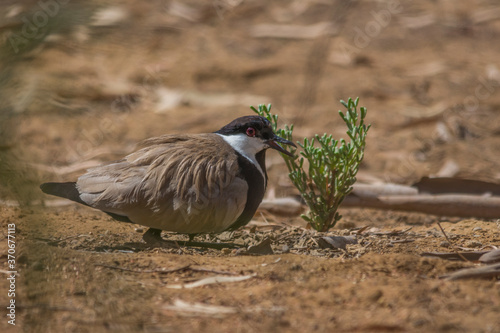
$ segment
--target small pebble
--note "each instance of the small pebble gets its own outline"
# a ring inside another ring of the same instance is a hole
[[[142,228],[135,228],[135,231],[139,233],[141,233],[145,230]]]
[[[451,244],[447,241],[444,241],[440,243],[441,248],[442,247],[447,247],[447,249],[450,245]]]
[[[480,227],[477,227],[473,228],[473,231],[479,231],[484,230]]]

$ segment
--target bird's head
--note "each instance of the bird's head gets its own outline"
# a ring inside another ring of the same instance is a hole
[[[273,132],[271,124],[266,118],[259,116],[245,116],[236,119],[223,127],[215,133],[224,136],[225,140],[231,144],[236,150],[241,150],[254,155],[263,150],[271,148],[289,156],[294,156],[292,154],[281,147],[279,143],[290,145],[296,147],[294,143],[278,136]]]

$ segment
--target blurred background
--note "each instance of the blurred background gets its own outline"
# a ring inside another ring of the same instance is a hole
[[[233,0],[193,1],[91,1],[44,0],[40,1],[1,1],[0,89],[2,126],[2,154],[14,153],[22,163],[13,168],[3,165],[4,182],[18,191],[22,187],[14,179],[29,186],[31,177],[50,177],[69,181],[87,167],[118,157],[132,150],[137,142],[148,137],[169,133],[214,131],[236,117],[252,113],[248,106],[271,102],[282,123],[295,123],[297,139],[325,132],[343,136],[345,126],[337,114],[340,99],[360,97],[360,104],[368,108],[368,119],[373,125],[369,134],[366,156],[359,178],[409,184],[427,175],[445,175],[499,181],[500,120],[500,67],[499,58],[500,6],[494,0],[440,1],[255,1]],[[278,154],[268,154],[271,174],[276,170],[275,185],[286,181]]]
[[[271,102],[282,124],[295,124],[295,139],[329,132],[336,137],[345,137],[345,125],[336,112],[342,107],[338,100],[360,97],[360,105],[368,107],[367,123],[371,123],[365,156],[358,178],[360,182],[412,184],[425,176],[460,177],[499,183],[500,179],[500,6],[497,0],[424,0],[420,1],[376,0],[319,0],[267,1],[261,0],[155,1],[1,0],[0,5],[0,203],[9,205],[33,203],[42,198],[38,185],[44,181],[72,181],[87,168],[116,159],[132,151],[138,141],[161,134],[212,132],[239,116],[252,114],[249,106]],[[60,331],[62,326],[48,319],[61,309],[61,322],[72,316],[80,319],[64,324],[68,331],[80,331],[81,323],[103,318],[102,331],[109,329],[107,319],[128,322],[141,327],[156,310],[157,285],[136,287],[134,276],[127,292],[122,292],[123,274],[95,270],[94,261],[105,257],[93,252],[96,247],[141,239],[131,226],[118,223],[103,223],[107,218],[82,206],[39,213],[26,205],[10,210],[1,205],[0,218],[5,225],[28,218],[32,224],[16,229],[17,236],[35,239],[44,235],[56,245],[43,247],[39,241],[25,242],[27,249],[19,260],[30,267],[22,273],[24,302],[35,304],[24,320],[26,330]],[[268,193],[279,197],[294,193],[280,155],[269,151],[267,160],[270,179]],[[436,218],[423,215],[396,215],[385,212],[376,215],[369,211],[348,217],[356,223],[400,221],[436,222]],[[418,298],[423,294],[434,294],[437,289],[421,292],[412,285],[419,306],[434,311]],[[153,262],[149,252],[143,252],[131,264]],[[292,313],[290,321],[314,318],[308,314],[297,316]],[[58,304],[81,310],[67,314]],[[96,239],[91,247],[87,242],[81,235]],[[351,319],[368,318],[373,300],[366,314]],[[358,300],[353,298],[353,308],[359,308]],[[155,256],[153,260],[165,260],[165,256]],[[262,297],[274,294],[265,290]],[[6,241],[0,247],[6,251]]]

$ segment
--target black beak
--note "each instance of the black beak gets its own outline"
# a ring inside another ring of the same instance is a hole
[[[297,147],[294,143],[288,140],[287,140],[275,135],[273,138],[265,142],[270,146],[270,147],[288,156],[293,157],[294,155],[290,152],[281,147],[278,143],[280,143],[293,146],[293,147]]]

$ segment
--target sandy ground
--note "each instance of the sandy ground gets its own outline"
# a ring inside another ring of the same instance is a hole
[[[2,45],[0,50],[1,158],[0,175],[1,269],[8,272],[8,224],[16,224],[16,326],[9,325],[5,315],[0,322],[1,332],[335,332],[500,332],[500,285],[495,278],[448,281],[442,277],[476,263],[421,256],[426,252],[453,252],[436,223],[440,222],[454,246],[479,252],[500,245],[500,219],[484,220],[365,209],[342,209],[343,219],[328,235],[356,235],[358,243],[341,250],[320,248],[319,235],[307,229],[300,217],[259,213],[249,225],[231,234],[200,236],[198,240],[232,242],[246,246],[256,244],[268,237],[274,254],[256,256],[229,249],[213,250],[192,248],[150,249],[140,240],[144,227],[120,223],[97,211],[42,195],[37,187],[43,181],[73,181],[85,168],[122,157],[142,139],[167,133],[193,133],[214,131],[236,117],[252,113],[248,106],[271,102],[282,123],[294,123],[296,138],[327,132],[342,138],[346,131],[336,111],[341,107],[339,100],[359,96],[372,126],[359,180],[412,184],[424,176],[443,175],[500,183],[500,62],[500,8],[495,1],[353,1],[218,1],[203,2],[152,1],[58,2],[50,8],[33,1],[2,2],[0,6]],[[279,154],[268,152],[269,192],[279,197],[295,194]],[[0,303],[4,309],[10,302],[8,279],[0,280]],[[175,288],[215,276],[219,277],[219,283],[180,289]],[[185,236],[164,234],[167,238],[183,240]]]

